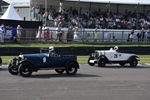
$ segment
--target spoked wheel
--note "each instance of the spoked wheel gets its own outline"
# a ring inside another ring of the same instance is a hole
[[[94,63],[90,63],[90,60],[94,60],[94,57],[89,57],[88,62],[88,63],[90,66],[94,66],[96,64]]]
[[[14,75],[18,75],[18,67],[16,66],[14,66],[11,64],[8,65],[8,70],[10,74]]]
[[[60,74],[61,74],[66,70],[64,69],[55,69],[56,72]]]
[[[106,59],[104,58],[100,58],[98,62],[98,66],[101,67],[105,67],[106,63]]]
[[[22,63],[19,67],[19,72],[21,76],[25,77],[29,77],[32,73],[33,72],[33,68],[31,64],[29,63]]]
[[[75,75],[78,69],[78,65],[76,63],[72,62],[70,62],[66,67],[66,73],[69,75]]]
[[[130,65],[130,67],[136,67],[138,63],[137,59],[133,58],[132,58],[129,63]]]

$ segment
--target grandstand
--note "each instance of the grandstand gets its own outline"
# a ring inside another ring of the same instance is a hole
[[[67,23],[72,19],[67,18],[73,16],[73,17],[76,21],[76,23],[85,24],[89,23],[85,21],[89,20],[88,21],[91,19],[91,16],[95,18],[102,16],[104,20],[103,21],[103,25],[98,26],[101,28],[107,28],[112,29],[115,27],[115,29],[131,29],[132,26],[136,28],[136,29],[140,29],[141,27],[145,27],[147,28],[149,23],[150,15],[149,8],[150,10],[150,1],[146,0],[141,0],[143,1],[137,0],[128,0],[124,1],[114,0],[49,0],[51,1],[45,0],[32,0],[31,5],[32,9],[30,9],[35,11],[36,19],[37,20],[42,21],[50,26],[54,26],[54,22],[60,11],[60,8],[63,13],[64,19],[65,17],[64,27],[68,27]],[[126,27],[122,26],[121,28],[120,25],[116,26],[112,26],[113,25],[115,20],[117,20],[118,16],[120,21],[126,21],[122,23],[126,23]],[[81,25],[85,28],[90,28],[89,25],[84,25],[86,26]],[[49,20],[48,17],[50,13],[52,18],[52,19]],[[145,25],[147,26],[140,26],[140,25],[143,21]],[[62,4],[60,7],[60,2],[62,2]],[[46,14],[47,18],[44,17]],[[133,17],[131,18],[129,20],[129,17]],[[109,23],[108,25],[108,21],[109,19]],[[45,10],[46,8],[47,10],[47,11]],[[88,18],[88,19],[86,18],[87,16]],[[140,22],[140,23],[137,22],[141,21]],[[39,11],[38,13],[36,12]]]

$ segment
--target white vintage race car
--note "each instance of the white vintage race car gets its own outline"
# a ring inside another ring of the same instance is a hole
[[[118,63],[122,66],[125,66],[123,65],[128,64],[132,67],[136,67],[140,58],[138,55],[134,54],[124,53],[118,52],[118,48],[116,45],[114,48],[110,48],[110,50],[95,50],[95,52],[91,54],[90,55],[88,60],[88,64],[91,66],[95,66],[93,65],[98,64],[99,67],[103,67],[107,64],[114,64]]]

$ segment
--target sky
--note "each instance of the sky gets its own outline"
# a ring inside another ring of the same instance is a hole
[[[30,0],[2,0],[7,2],[9,3],[18,2],[30,2]]]

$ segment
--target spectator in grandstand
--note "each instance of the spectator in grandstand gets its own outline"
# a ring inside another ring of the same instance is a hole
[[[41,8],[37,7],[35,9],[35,15],[37,21],[39,15],[40,9]]]
[[[104,41],[110,41],[110,35],[106,27],[103,31],[104,39]]]
[[[42,27],[40,25],[38,28],[38,31],[36,33],[36,39],[39,41],[41,41]]]
[[[145,29],[143,27],[141,30],[141,41],[143,42],[145,38]]]
[[[150,11],[149,9],[146,13],[146,17],[150,19]]]
[[[51,10],[48,15],[48,20],[53,20],[53,14]]]
[[[46,32],[45,34],[46,30],[46,25],[44,24],[42,28],[41,39],[43,42],[45,38],[45,36]]]
[[[77,42],[78,40],[78,28],[76,24],[73,29],[74,35],[73,41]]]
[[[63,37],[62,39],[64,31],[62,30],[60,32],[59,39],[60,43],[63,39]],[[62,29],[62,25],[61,24],[61,29]]]
[[[138,42],[139,41],[144,41],[145,35],[145,29],[143,27],[140,31],[140,32],[137,33]]]
[[[63,0],[60,0],[59,7],[59,12],[60,14],[63,10]]]
[[[60,41],[61,28],[61,24],[58,24],[56,28],[56,41]]]
[[[89,28],[95,28],[96,26],[94,21],[91,21],[90,25],[89,23]]]
[[[128,26],[125,28],[129,29],[132,29],[132,21],[131,20],[127,20],[126,26]]]
[[[94,33],[94,42],[97,42],[98,36],[98,30],[96,26]]]
[[[72,29],[73,27],[72,26],[68,28],[67,36],[66,37],[68,42],[73,40],[73,30]]]
[[[132,42],[134,37],[134,30],[133,28],[129,36],[129,42]]]
[[[99,20],[100,21],[100,25],[102,25],[104,20],[103,16],[101,14]]]
[[[48,12],[49,11],[45,10],[43,16],[43,22],[46,22],[48,18]]]
[[[35,10],[34,6],[31,10],[30,14],[31,20],[32,21],[35,17],[35,11],[33,10]]]
[[[59,23],[60,24],[62,25],[64,19],[60,14],[54,19],[54,26],[57,27]]]
[[[50,39],[50,30],[48,26],[46,25],[45,29],[46,31],[45,37],[46,41],[49,41]]]
[[[3,23],[0,27],[0,42],[3,43],[4,41],[4,37],[5,27]]]
[[[141,39],[141,35],[140,30],[137,34],[137,38],[139,42]]]
[[[150,28],[149,28],[146,33],[147,41],[150,42]]]
[[[56,17],[54,20],[54,26],[57,27],[59,22],[59,17]]]
[[[120,18],[118,17],[115,18],[116,28],[119,29],[120,27]]]
[[[76,16],[73,17],[72,15],[71,19],[70,19],[72,24],[74,25],[78,25],[78,21]]]
[[[21,25],[17,25],[17,41],[21,40],[22,29]]]
[[[123,18],[121,21],[121,27],[122,29],[126,29],[127,26],[126,25],[127,21]]]

